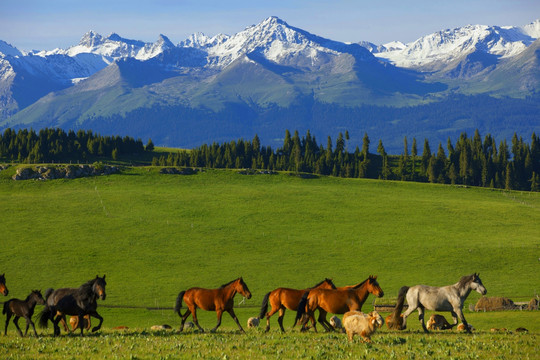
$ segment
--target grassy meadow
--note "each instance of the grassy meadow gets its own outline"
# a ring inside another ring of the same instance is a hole
[[[235,297],[241,323],[258,314],[263,295],[277,287],[306,288],[329,276],[339,286],[358,283],[375,273],[390,303],[402,285],[424,284],[440,286],[456,283],[462,275],[479,272],[489,296],[504,296],[516,301],[529,301],[539,290],[540,194],[430,184],[323,177],[307,179],[287,174],[243,176],[235,171],[207,170],[188,176],[159,174],[158,167],[125,168],[121,174],[72,180],[32,181],[13,181],[14,166],[0,172],[0,215],[2,230],[0,273],[5,273],[11,297],[24,298],[33,289],[76,287],[97,275],[107,274],[107,299],[99,302],[98,311],[105,317],[103,332],[80,339],[73,336],[51,339],[52,329],[38,330],[45,337],[19,339],[11,323],[6,337],[0,336],[0,356],[15,358],[63,358],[79,354],[84,358],[175,358],[182,357],[227,358],[334,357],[365,358],[483,357],[499,348],[502,358],[537,357],[540,313],[523,311],[482,313],[464,312],[467,319],[478,329],[474,336],[445,332],[429,335],[421,334],[416,312],[409,318],[407,331],[376,334],[372,345],[350,344],[343,334],[279,334],[276,315],[272,319],[270,334],[251,329],[246,336],[237,335],[235,324],[226,313],[217,334],[149,332],[150,325],[167,323],[177,329],[181,321],[172,311],[178,292],[194,286],[215,288],[242,275],[254,296],[249,300]],[[491,327],[514,329],[521,326],[529,329],[529,334],[490,334]],[[206,330],[216,325],[215,313],[199,312],[199,321]],[[471,293],[465,307],[481,298],[478,293]],[[289,310],[285,318],[286,328],[292,326],[293,316]],[[110,328],[123,325],[131,328],[120,334]],[[371,310],[374,298],[370,295],[363,310]]]

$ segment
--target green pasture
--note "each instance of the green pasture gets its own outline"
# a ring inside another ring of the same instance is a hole
[[[105,317],[103,336],[62,340],[84,346],[85,342],[132,341],[136,344],[165,341],[163,346],[171,351],[187,346],[185,341],[197,344],[223,342],[231,357],[248,357],[251,346],[277,348],[288,336],[278,334],[277,316],[272,318],[270,335],[251,330],[245,337],[223,335],[236,332],[236,325],[225,313],[220,335],[146,334],[150,325],[167,323],[177,329],[180,320],[172,311],[178,292],[194,286],[215,288],[242,275],[254,296],[249,300],[236,296],[237,313],[244,327],[248,317],[257,315],[263,296],[276,287],[305,288],[330,276],[338,286],[358,283],[375,273],[387,298],[395,298],[400,286],[420,284],[441,286],[456,283],[462,275],[479,272],[489,296],[504,296],[516,301],[528,301],[540,291],[540,194],[432,184],[324,177],[306,178],[287,174],[269,175],[243,175],[231,170],[205,170],[195,175],[163,175],[154,167],[125,168],[121,174],[72,180],[34,181],[12,181],[15,166],[0,172],[1,273],[5,273],[11,297],[23,298],[33,289],[76,287],[97,275],[107,274],[107,300],[99,302],[98,311]],[[343,334],[304,335],[293,331],[295,357],[309,357],[313,350],[300,345],[314,337],[320,344],[338,344],[344,353],[376,349],[377,344],[396,351],[396,358],[401,358],[409,343],[428,345],[436,338],[474,348],[474,341],[488,342],[503,335],[489,333],[490,327],[527,328],[530,335],[512,334],[505,357],[532,342],[537,349],[540,319],[538,312],[525,311],[474,313],[467,310],[464,315],[478,330],[478,335],[422,335],[416,313],[409,318],[409,329],[404,332],[375,336],[373,345],[350,345]],[[33,339],[18,340],[12,323],[7,338],[0,339],[0,349],[32,347]],[[207,330],[216,324],[215,314],[200,312],[200,323]],[[131,333],[119,334],[109,329],[121,325],[129,326]],[[465,307],[475,303],[481,295],[472,292]],[[293,316],[289,310],[285,320],[286,328],[292,326]],[[371,310],[374,298],[370,295],[363,310]],[[223,358],[220,345],[211,356]],[[40,344],[54,341],[46,337],[39,340]],[[109,356],[98,351],[87,356]],[[267,358],[279,357],[270,351]],[[38,332],[52,333],[52,328]]]

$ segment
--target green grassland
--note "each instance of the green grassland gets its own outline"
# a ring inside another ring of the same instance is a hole
[[[252,299],[235,298],[241,323],[256,315],[264,294],[277,287],[306,288],[330,276],[338,286],[358,283],[374,273],[388,298],[395,297],[401,285],[427,284],[440,286],[456,283],[462,275],[479,272],[490,296],[505,296],[517,301],[528,301],[539,291],[540,194],[430,184],[323,177],[307,179],[288,174],[244,176],[234,171],[207,170],[188,176],[159,174],[158,167],[125,168],[121,174],[72,180],[34,181],[13,181],[14,166],[0,172],[1,273],[5,272],[11,297],[23,298],[33,289],[76,287],[99,274],[107,276],[107,298],[97,310],[105,317],[104,330],[97,336],[51,339],[52,329],[44,330],[45,338],[19,340],[12,324],[6,337],[0,337],[0,350],[14,358],[24,358],[28,348],[35,358],[63,357],[76,348],[83,357],[180,357],[183,350],[185,356],[196,357],[204,347],[206,358],[249,357],[255,351],[260,358],[307,357],[338,352],[344,357],[382,357],[409,358],[465,356],[469,350],[482,359],[495,343],[501,350],[502,358],[519,358],[519,354],[536,354],[540,326],[540,313],[524,311],[475,313],[466,311],[465,316],[478,330],[473,336],[451,333],[421,334],[416,315],[411,315],[408,331],[377,334],[372,345],[349,344],[343,334],[278,334],[277,318],[272,318],[270,335],[251,329],[245,337],[235,335],[236,325],[225,313],[219,334],[149,333],[150,325],[167,323],[177,328],[180,322],[172,310],[178,292],[194,286],[215,288],[242,275],[253,295]],[[527,328],[530,334],[490,334],[490,327]],[[215,314],[201,312],[200,323],[206,330],[215,326]],[[118,334],[109,329],[122,324],[131,327],[127,333]],[[481,295],[472,292],[465,307],[475,303]],[[285,318],[286,328],[292,325],[293,317],[290,311]],[[372,295],[363,310],[372,309]]]

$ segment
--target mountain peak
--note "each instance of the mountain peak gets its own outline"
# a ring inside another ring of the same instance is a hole
[[[540,19],[537,19],[531,23],[524,26],[521,29],[524,33],[530,36],[535,39],[536,39],[540,38]]]
[[[79,45],[89,47],[93,47],[102,44],[104,40],[103,36],[92,30],[91,30],[84,34],[79,43]]]
[[[168,37],[162,34],[160,34],[155,44],[156,45],[167,48],[171,48],[175,47]]]
[[[4,41],[0,40],[0,59],[3,55],[8,56],[22,56],[23,54],[16,48]]]

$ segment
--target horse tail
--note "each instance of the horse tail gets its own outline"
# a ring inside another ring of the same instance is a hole
[[[269,292],[264,296],[263,301],[261,307],[260,313],[258,318],[261,319],[263,319],[264,318],[266,314],[268,309],[269,299],[271,292]]]
[[[46,305],[43,310],[39,313],[39,327],[43,328],[47,328],[48,324],[48,321],[51,317],[52,311],[50,307]]]
[[[297,313],[293,327],[294,327],[303,316],[306,312],[306,306],[308,301],[309,291],[309,290],[305,292],[300,301],[297,308]]]
[[[404,286],[399,290],[398,297],[396,303],[396,305],[392,313],[392,315],[389,321],[387,322],[387,326],[392,329],[395,328],[401,330],[401,322],[398,322],[398,318],[399,318],[403,309],[404,305],[405,298],[409,288],[408,286]]]
[[[44,300],[47,301],[48,297],[54,292],[54,289],[52,288],[48,288],[45,292],[44,296]]]
[[[185,293],[187,291],[181,291],[178,295],[176,301],[176,302],[174,310],[175,313],[178,313],[179,316],[182,317],[181,311],[180,310],[182,305],[182,301]]]
[[[409,289],[409,287],[408,286],[404,286],[399,290],[398,297],[396,302],[396,306],[394,310],[394,314],[398,314],[395,316],[399,316],[403,310],[405,297]]]

